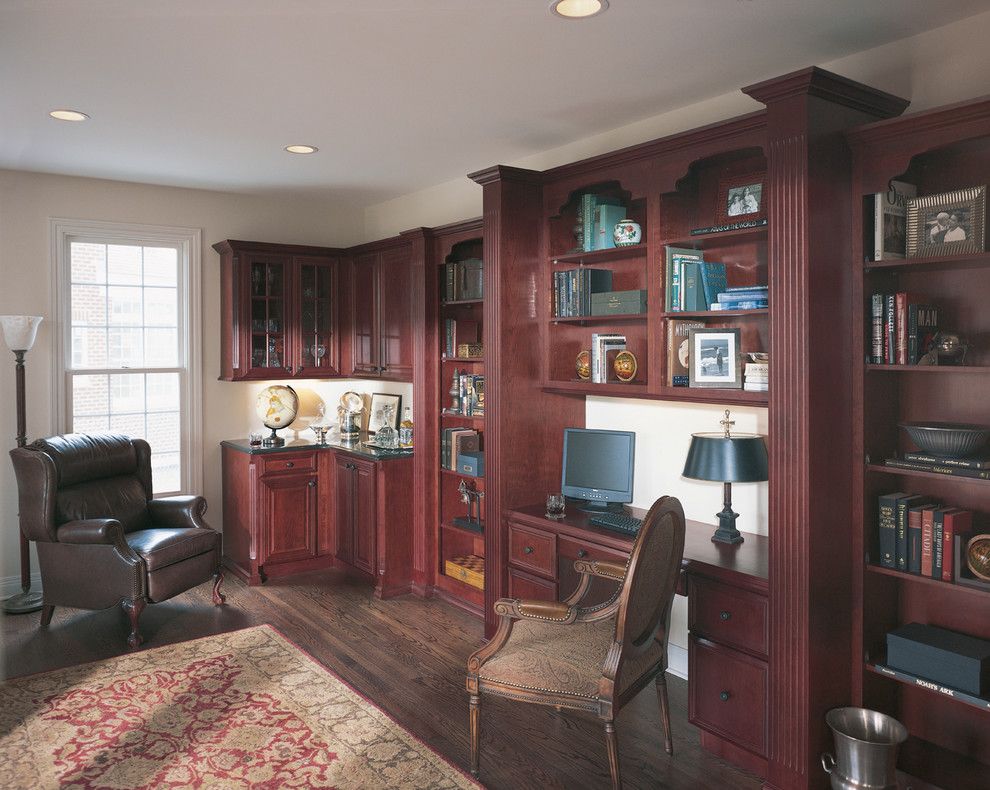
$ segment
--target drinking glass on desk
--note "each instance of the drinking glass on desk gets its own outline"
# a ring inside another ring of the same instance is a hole
[[[546,501],[546,517],[551,519],[558,520],[564,518],[565,506],[565,497],[561,494],[548,494]]]

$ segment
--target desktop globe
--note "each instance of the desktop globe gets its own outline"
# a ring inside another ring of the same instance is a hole
[[[974,575],[985,581],[990,581],[990,534],[983,534],[972,537],[967,545],[966,556],[968,566]]]

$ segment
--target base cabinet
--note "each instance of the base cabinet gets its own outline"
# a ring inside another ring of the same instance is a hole
[[[265,550],[265,562],[269,564],[308,559],[316,556],[316,535],[318,523],[318,479],[312,474],[262,475],[259,482]]]
[[[375,475],[375,464],[356,460],[348,456],[337,455],[334,460],[336,488],[336,520],[338,540],[336,555],[338,559],[368,574],[374,574],[376,562]]]

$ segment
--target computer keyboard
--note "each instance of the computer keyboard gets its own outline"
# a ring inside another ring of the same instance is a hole
[[[642,525],[642,520],[628,515],[616,513],[607,512],[590,516],[589,520],[591,524],[596,525],[614,531],[632,535],[637,535]]]

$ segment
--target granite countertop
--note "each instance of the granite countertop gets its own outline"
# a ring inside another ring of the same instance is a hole
[[[329,450],[342,451],[372,460],[389,460],[409,457],[413,456],[413,449],[386,450],[369,446],[364,443],[369,437],[363,432],[360,442],[343,444],[338,440],[328,439],[324,445],[313,440],[305,439],[286,440],[285,445],[277,447],[251,446],[247,438],[240,438],[223,440],[220,445],[252,455],[259,455],[308,450]]]

